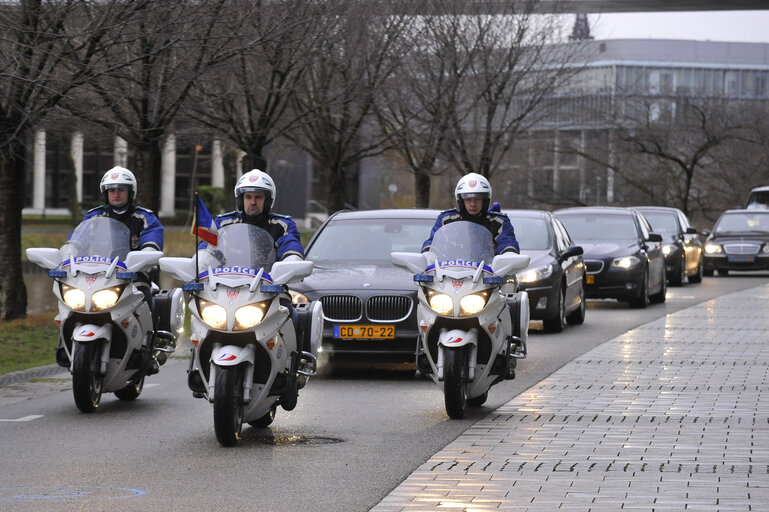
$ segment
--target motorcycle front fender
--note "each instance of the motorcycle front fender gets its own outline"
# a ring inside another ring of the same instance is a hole
[[[439,333],[438,344],[450,348],[456,348],[468,345],[473,345],[477,346],[478,340],[477,330],[473,328],[468,331],[457,329],[447,330],[443,330]]]
[[[253,363],[255,359],[255,347],[249,344],[245,347],[241,347],[232,345],[218,345],[213,348],[211,356],[211,363],[220,366],[235,366],[241,363],[246,362]]]
[[[75,327],[72,336],[72,340],[78,343],[101,340],[111,340],[112,332],[112,326],[111,322],[104,325],[86,324]]]

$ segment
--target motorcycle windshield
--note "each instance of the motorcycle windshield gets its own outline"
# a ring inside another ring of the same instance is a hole
[[[216,247],[208,246],[203,252],[199,263],[202,270],[209,268],[236,267],[257,270],[263,267],[268,273],[276,259],[275,242],[271,235],[263,229],[246,223],[238,223],[225,226],[218,230],[218,243]]]
[[[490,232],[481,225],[466,221],[457,221],[443,226],[435,232],[430,250],[436,256],[437,261],[460,260],[479,262],[484,261],[487,265],[491,263],[495,253],[493,240]]]
[[[114,219],[107,217],[92,217],[80,223],[73,232],[67,244],[75,250],[74,254],[78,256],[99,256],[114,259],[124,260],[130,250],[130,231],[126,225]]]

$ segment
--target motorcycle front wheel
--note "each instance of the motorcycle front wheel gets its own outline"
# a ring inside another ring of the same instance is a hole
[[[90,342],[86,343],[76,344],[73,362],[73,394],[76,405],[82,413],[92,413],[98,408],[102,392],[103,376],[98,373],[100,363],[101,347],[99,343]]]
[[[449,349],[444,347],[444,394],[446,411],[450,418],[455,419],[460,419],[464,417],[466,405],[466,386],[467,374],[466,351],[464,347]]]
[[[223,446],[234,446],[240,438],[243,420],[244,405],[242,397],[243,393],[243,371],[241,365],[232,367],[216,367],[216,373],[213,408],[214,412],[214,427],[217,440]]]

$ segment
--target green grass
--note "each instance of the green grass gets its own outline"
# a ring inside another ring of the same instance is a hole
[[[21,319],[4,322],[0,322],[0,366],[0,375],[11,372],[55,363],[55,348],[58,342],[59,330],[53,319],[56,313],[41,313]]]

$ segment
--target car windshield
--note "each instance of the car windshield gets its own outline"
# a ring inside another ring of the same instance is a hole
[[[307,258],[318,264],[358,262],[367,262],[390,265],[390,253],[395,251],[412,252],[420,252],[422,244],[429,236],[431,229],[435,222],[435,218],[384,218],[350,219],[339,218],[331,220],[317,236],[307,250]]]
[[[250,224],[242,223],[237,223],[222,227],[218,232],[218,245],[214,247],[209,245],[201,253],[199,264],[201,269],[237,266],[257,270],[263,267],[267,273],[276,259],[275,242],[271,235],[264,230]]]
[[[435,232],[430,250],[436,257],[438,261],[453,260],[460,259],[477,262],[483,261],[490,265],[495,253],[494,244],[490,232],[480,224],[464,221],[457,221],[443,226]]]
[[[550,247],[549,234],[547,224],[545,220],[540,218],[522,217],[516,217],[508,214],[514,229],[516,238],[522,251],[531,250],[548,250]]]
[[[126,225],[114,219],[107,217],[92,217],[80,223],[73,232],[68,242],[74,251],[74,255],[81,256],[100,256],[124,260],[130,250],[130,231]]]
[[[750,193],[748,201],[746,207],[748,209],[769,209],[769,190],[762,190],[760,191],[754,191]]]
[[[722,215],[714,227],[714,233],[741,232],[769,232],[769,214],[763,214],[757,213],[732,213]]]
[[[649,222],[654,232],[661,234],[674,234],[678,232],[678,226],[675,214],[666,212],[652,212],[642,211],[643,214]]]
[[[595,240],[633,240],[639,238],[635,223],[632,217],[628,215],[600,214],[564,214],[558,216],[566,228],[570,236],[577,242]]]

